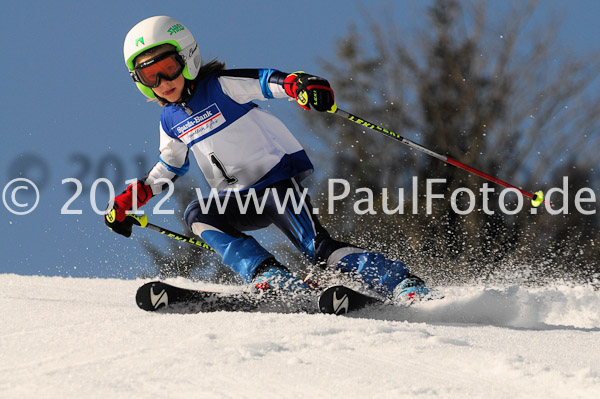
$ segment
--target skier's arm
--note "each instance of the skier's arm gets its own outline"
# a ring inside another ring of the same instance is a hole
[[[273,69],[239,69],[237,70],[224,70],[219,73],[219,82],[224,92],[235,101],[242,104],[254,100],[264,100],[289,96],[297,100],[298,104],[307,110],[312,108],[320,112],[336,110],[333,92],[327,80],[302,72],[297,72],[289,74]]]
[[[112,200],[112,207],[108,206],[104,216],[105,224],[113,231],[126,237],[131,236],[133,222],[131,218],[127,219],[127,211],[133,210],[134,205],[137,209],[147,203],[152,196],[151,188],[143,183],[141,180],[138,180],[131,184],[120,194]]]
[[[235,69],[233,70],[224,70],[219,72],[219,82],[224,93],[240,104],[244,104],[254,100],[266,100],[274,98],[283,98],[287,96],[282,83],[272,77],[283,73],[273,69]]]
[[[129,185],[124,191],[113,199],[112,207],[108,208],[104,218],[107,226],[117,233],[129,237],[132,231],[133,218],[127,218],[127,211],[143,206],[155,195],[161,193],[164,188],[168,186],[169,181],[173,182],[188,171],[189,163],[187,146],[177,138],[169,136],[160,124],[160,155],[159,160],[146,176]]]
[[[163,127],[162,121],[160,127],[160,140],[159,149],[160,153],[159,160],[143,179],[145,185],[151,188],[152,195],[156,195],[162,192],[168,185],[169,181],[173,182],[179,177],[184,175],[188,171],[189,167],[188,149],[187,145],[178,138],[169,134]]]

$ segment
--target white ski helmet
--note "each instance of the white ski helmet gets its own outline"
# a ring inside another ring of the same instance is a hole
[[[168,16],[155,16],[146,19],[135,25],[127,34],[124,43],[123,49],[125,62],[130,72],[134,70],[134,60],[139,54],[152,48],[164,44],[170,44],[176,47],[176,50],[183,59],[185,63],[183,75],[187,80],[192,80],[197,76],[201,63],[200,54],[197,43],[192,34],[185,26],[178,21]],[[140,83],[136,83],[137,87],[143,94],[149,98],[155,98],[155,94],[151,88],[145,86]]]

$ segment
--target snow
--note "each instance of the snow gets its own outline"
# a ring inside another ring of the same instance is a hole
[[[258,313],[159,314],[140,311],[133,300],[136,288],[148,280],[93,279],[0,275],[0,306],[2,310],[0,329],[0,398],[306,398],[600,398],[600,292],[590,287],[571,287],[564,285],[542,288],[473,286],[440,288],[445,299],[417,304],[410,308],[384,308],[348,317],[326,315]],[[200,288],[216,287],[183,280],[170,280],[175,284]]]

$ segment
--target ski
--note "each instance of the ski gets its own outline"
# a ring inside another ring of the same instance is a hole
[[[318,306],[321,313],[340,315],[361,309],[369,305],[376,304],[383,304],[382,300],[366,294],[364,294],[342,285],[337,285],[328,288],[321,293],[318,300]]]
[[[145,284],[138,288],[136,295],[136,303],[139,308],[147,311],[169,313],[196,313],[226,311],[255,312],[300,313],[319,313],[342,315],[362,309],[371,305],[384,304],[384,300],[371,295],[362,293],[342,285],[331,286],[323,291],[318,295],[311,291],[302,294],[277,291],[261,291],[257,292],[245,291],[233,293],[229,293],[182,288],[159,281],[154,281]]]
[[[285,293],[276,291],[228,293],[181,288],[159,281],[154,281],[145,284],[138,288],[136,295],[136,303],[139,308],[148,311],[155,311],[171,313],[194,313],[224,311],[260,312],[305,313],[317,313],[314,301],[314,295]]]

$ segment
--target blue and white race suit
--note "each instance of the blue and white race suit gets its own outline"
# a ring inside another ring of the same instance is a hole
[[[252,101],[287,97],[282,85],[270,81],[271,74],[281,72],[272,69],[224,70],[210,75],[197,82],[192,96],[186,103],[165,105],[160,122],[160,160],[150,171],[145,180],[155,195],[162,191],[164,180],[184,175],[189,168],[191,152],[210,186],[224,196],[233,191],[247,196],[252,190],[258,200],[242,211],[239,202],[230,197],[226,207],[220,209],[213,200],[209,209],[202,209],[198,200],[191,202],[185,213],[185,219],[191,230],[211,246],[222,256],[222,261],[242,276],[245,282],[250,282],[258,266],[273,256],[252,237],[244,233],[274,224],[315,264],[332,266],[359,275],[374,288],[389,292],[406,276],[407,270],[404,264],[332,239],[316,218],[308,197],[300,185],[300,181],[313,171],[313,166],[302,146],[280,120],[256,105]],[[288,201],[284,210],[280,208],[274,196],[283,199],[288,192],[297,200],[303,199],[301,208],[294,207],[294,201]],[[264,200],[264,208],[254,206]]]

